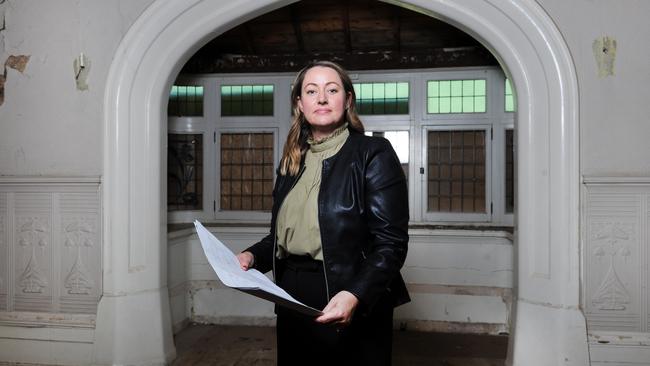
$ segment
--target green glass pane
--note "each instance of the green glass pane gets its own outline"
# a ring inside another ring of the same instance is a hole
[[[384,85],[383,83],[374,83],[373,86],[373,99],[383,99],[385,98]]]
[[[231,98],[233,101],[234,102],[240,102],[242,98],[242,87],[240,86],[232,86],[231,89],[232,95],[231,93]]]
[[[486,80],[480,79],[476,80],[474,80],[474,95],[479,96],[485,96],[486,94]]]
[[[437,98],[428,98],[427,112],[430,114],[435,114],[440,113],[439,108],[439,99]]]
[[[452,97],[451,100],[451,113],[461,113],[462,111],[462,98],[460,97]]]
[[[231,109],[232,115],[236,116],[237,115],[242,115],[242,104],[240,103],[232,103],[231,105]]]
[[[221,113],[223,116],[272,115],[273,111],[273,85],[223,85],[221,88],[221,98],[222,104]]]
[[[361,85],[361,94],[363,99],[372,99],[373,94],[372,93],[372,84],[366,83],[365,83]]]
[[[398,112],[398,101],[396,100],[392,100],[390,101],[386,101],[386,103],[384,105],[384,114],[397,114]]]
[[[253,87],[252,85],[253,99],[255,100],[259,100],[263,99],[264,92],[263,87],[264,86],[258,85],[254,85]]]
[[[514,97],[511,95],[507,95],[505,99],[505,111],[508,112],[514,112]]]
[[[255,103],[251,105],[251,114],[254,115],[264,115],[264,103]]]
[[[408,114],[409,112],[409,100],[407,99],[398,99],[397,104],[398,108],[397,113],[400,114]]]
[[[271,100],[266,100],[268,101],[264,101],[264,115],[273,115],[273,101]]]
[[[361,95],[360,84],[356,83],[354,83],[353,86],[354,91],[357,98],[357,99],[361,99]]]
[[[474,97],[469,96],[466,96],[462,97],[462,112],[465,113],[470,113],[474,112]]]
[[[389,99],[396,99],[397,97],[397,83],[387,83],[385,86],[385,97]]]
[[[383,99],[381,100],[373,100],[372,102],[372,106],[373,114],[385,114],[384,104],[384,100]]]
[[[430,97],[438,97],[439,95],[439,82],[437,81],[428,81],[427,90],[427,96]]]
[[[484,96],[478,96],[474,98],[474,112],[477,113],[485,113],[486,111],[486,97]]]
[[[203,86],[191,86],[175,85],[171,87],[168,106],[168,115],[173,116],[199,116],[203,115]]]
[[[451,96],[461,96],[462,94],[462,80],[455,80],[451,81]]]
[[[393,82],[385,83],[376,82],[372,83],[354,83],[353,85],[357,99],[357,110],[359,114],[397,114],[408,113],[408,83],[399,83]],[[399,99],[405,99],[405,103],[398,102]]]
[[[397,97],[400,98],[408,98],[409,96],[409,88],[408,83],[404,82],[399,82],[401,83],[397,83]]]
[[[439,96],[442,97],[449,97],[451,94],[451,81],[447,80],[443,80],[445,81],[439,81]]]
[[[370,103],[364,101],[358,105],[359,113],[360,114],[371,114],[372,110]]]
[[[443,97],[445,98],[439,98],[439,112],[437,113],[450,113],[451,111],[451,99],[447,97]]]
[[[509,80],[510,79],[505,79],[505,111],[508,112],[514,112],[515,110],[515,102],[511,84]]]
[[[462,83],[462,95],[465,96],[471,96],[475,95],[474,86],[474,80],[463,80]]]

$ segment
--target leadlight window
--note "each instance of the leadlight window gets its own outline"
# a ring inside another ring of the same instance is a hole
[[[514,209],[514,152],[513,129],[506,129],[505,132],[505,213],[513,213]]]
[[[428,173],[427,184],[428,212],[477,213],[486,213],[486,159],[485,130],[430,130],[427,136],[427,157]]]
[[[356,105],[358,113],[364,115],[406,114],[409,113],[409,82],[373,82],[371,83],[353,83],[356,96]]]
[[[168,211],[187,210],[202,210],[203,194],[203,145],[202,134],[168,134]]]
[[[272,116],[274,112],[273,108],[274,98],[274,85],[221,85],[221,116]]]
[[[228,211],[270,211],[272,207],[272,197],[274,166],[274,138],[273,133],[222,133],[220,139],[221,164],[220,185],[220,209]]]
[[[427,114],[472,113],[482,113],[486,112],[486,80],[482,79],[468,79],[464,80],[435,80],[427,82]]]
[[[515,99],[513,94],[512,87],[510,81],[506,77],[505,82],[505,103],[504,108],[505,112],[514,112],[515,110]]]
[[[203,86],[190,86],[174,85],[171,90],[168,105],[168,116],[203,116],[203,100],[204,90]]]

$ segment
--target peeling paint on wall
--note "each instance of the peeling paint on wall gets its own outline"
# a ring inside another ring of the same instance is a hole
[[[615,39],[606,36],[594,40],[592,47],[598,70],[598,76],[601,78],[614,75],[614,64],[616,56],[617,41]]]
[[[20,72],[21,73],[23,73],[29,61],[30,57],[29,55],[22,55],[14,56],[16,55],[13,55],[9,56],[5,63],[5,71],[7,66],[8,67],[16,70]]]
[[[29,55],[20,55],[16,56],[12,55],[7,58],[4,64],[3,72],[0,76],[0,107],[4,102],[4,88],[7,76],[7,68],[11,68],[16,70],[21,73],[23,73],[29,61],[30,57]]]

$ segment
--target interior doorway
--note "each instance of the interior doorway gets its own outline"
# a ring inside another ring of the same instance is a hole
[[[485,0],[469,5],[431,0],[391,2],[449,22],[466,31],[488,48],[504,66],[518,93],[517,132],[515,139],[518,149],[518,211],[515,215],[517,251],[516,258],[516,310],[509,359],[514,364],[547,364],[550,359],[586,360],[586,334],[583,317],[578,308],[579,281],[578,230],[578,168],[577,89],[573,67],[566,47],[555,26],[534,1],[497,5]],[[105,176],[104,184],[105,222],[105,292],[115,296],[104,296],[100,302],[96,336],[96,362],[137,363],[152,359],[166,361],[173,355],[166,282],[165,212],[162,155],[166,132],[158,121],[165,121],[167,93],[175,75],[195,51],[209,40],[238,24],[290,2],[286,1],[245,1],[232,5],[198,0],[190,3],[156,1],[142,15],[123,40],[109,74],[106,93]],[[125,324],[153,324],[156,335],[145,345],[131,341],[133,336],[124,333]],[[558,257],[550,253],[568,251],[569,255]],[[548,337],[540,343],[540,328]]]

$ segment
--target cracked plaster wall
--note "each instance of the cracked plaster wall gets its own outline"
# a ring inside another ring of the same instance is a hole
[[[131,24],[153,0],[116,0],[110,1],[94,0],[74,1],[0,0],[0,65],[4,65],[11,57],[25,56],[29,58],[23,70],[7,66],[4,87],[4,101],[0,106],[0,175],[102,175],[102,163],[103,99],[106,79],[114,51]],[[93,62],[88,77],[88,91],[77,90],[72,64],[82,51]]]

